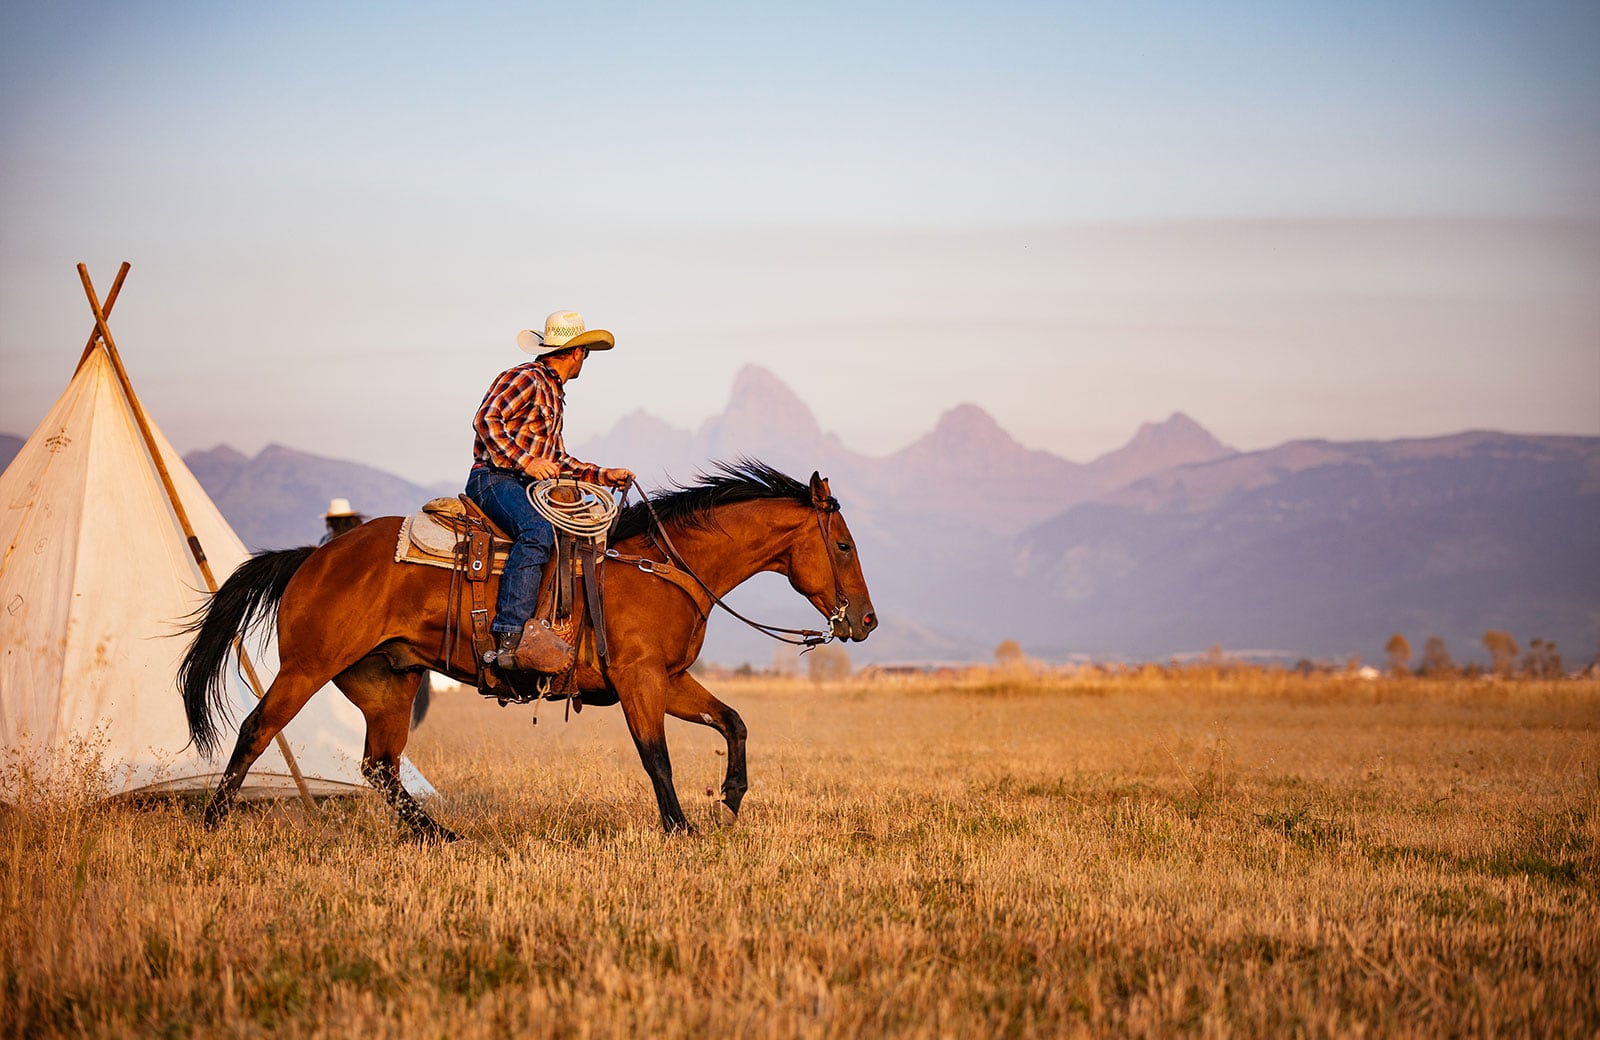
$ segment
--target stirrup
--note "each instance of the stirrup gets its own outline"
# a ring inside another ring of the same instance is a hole
[[[555,674],[565,671],[572,663],[574,648],[553,631],[547,624],[531,618],[523,628],[514,655],[514,668],[546,674]]]

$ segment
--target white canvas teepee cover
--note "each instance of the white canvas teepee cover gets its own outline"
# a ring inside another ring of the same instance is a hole
[[[219,780],[243,717],[257,703],[246,681],[231,668],[234,711],[217,760],[204,760],[190,744],[176,673],[189,639],[178,628],[205,597],[206,586],[103,344],[89,353],[67,389],[0,478],[0,797],[12,802],[23,770],[43,782],[97,765],[108,795],[209,788]],[[359,711],[331,684],[314,696],[283,733],[311,794],[336,794],[367,786],[359,773],[365,723]],[[148,422],[179,498],[219,583],[248,557],[244,546],[152,420]],[[275,741],[248,774],[242,797],[295,796],[292,773]],[[271,639],[250,652],[262,684],[269,684],[278,664]],[[431,795],[434,790],[409,762],[402,763],[402,781],[414,795]]]

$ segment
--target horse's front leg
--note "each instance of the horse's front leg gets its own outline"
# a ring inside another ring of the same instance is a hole
[[[736,711],[716,698],[690,674],[683,673],[669,679],[666,710],[676,718],[709,726],[721,733],[727,742],[727,770],[721,792],[723,823],[733,823],[748,788],[746,768],[746,746],[747,728]]]
[[[631,733],[645,769],[653,784],[664,830],[669,833],[693,830],[682,810],[673,785],[672,770],[665,737],[665,718],[667,698],[667,678],[664,668],[641,664],[613,670],[610,676],[612,685],[617,692]]]

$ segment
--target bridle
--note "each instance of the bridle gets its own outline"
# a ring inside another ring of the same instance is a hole
[[[755,621],[738,612],[713,591],[686,562],[673,543],[648,496],[641,491],[640,495],[652,522],[651,539],[662,551],[674,567],[689,575],[712,601],[740,621],[775,640],[809,649],[828,643],[838,638],[833,629],[845,621],[850,604],[843,590],[831,535],[832,518],[841,511],[837,501],[831,494],[821,505],[813,504],[818,528],[833,577],[836,607],[828,616],[829,630],[825,632],[809,629],[786,628]],[[619,556],[614,550],[607,549],[607,556]],[[624,502],[632,485],[624,491]]]

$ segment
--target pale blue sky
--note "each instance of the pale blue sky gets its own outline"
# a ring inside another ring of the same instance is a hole
[[[226,442],[251,452],[270,442],[371,463],[421,481],[453,479],[466,467],[470,416],[493,373],[522,359],[511,338],[555,308],[577,308],[619,340],[572,388],[568,439],[577,443],[637,407],[690,427],[719,408],[740,365],[765,364],[798,389],[826,426],[869,454],[899,448],[959,401],[977,401],[1026,443],[1084,461],[1123,442],[1140,423],[1181,409],[1242,449],[1294,438],[1411,437],[1477,427],[1600,435],[1600,4],[1427,3],[705,5],[9,4],[0,13],[0,432],[28,434],[63,387],[90,323],[72,264],[86,260],[104,291],[122,258],[135,265],[112,327],[149,408],[182,451]]]

